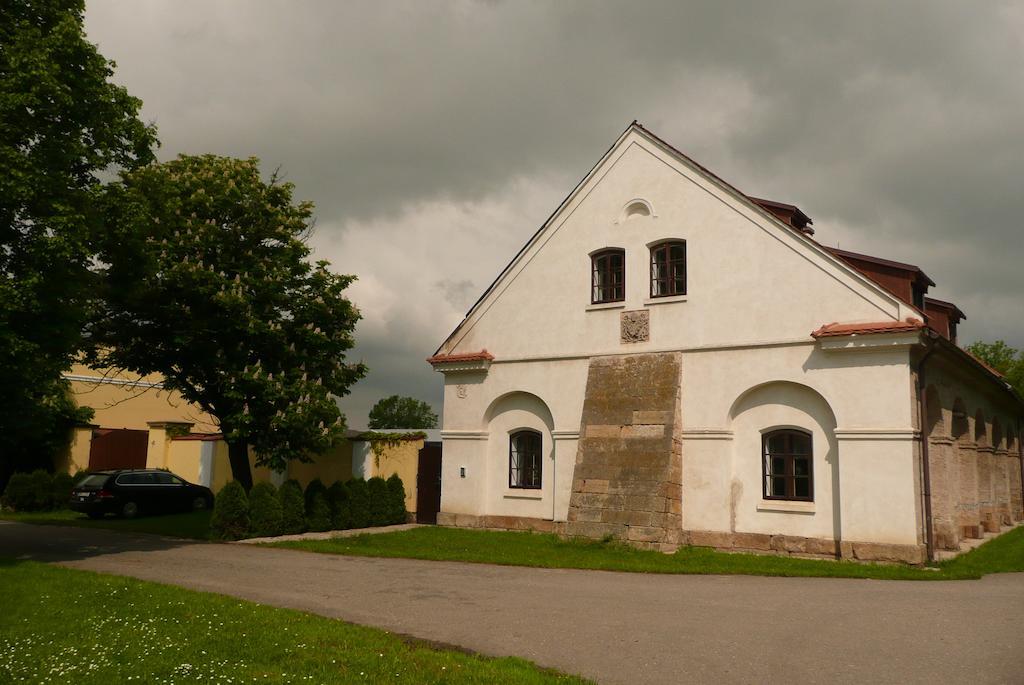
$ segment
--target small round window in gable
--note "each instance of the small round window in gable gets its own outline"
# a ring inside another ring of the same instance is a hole
[[[623,209],[616,223],[623,223],[632,220],[656,216],[650,203],[642,199],[634,199],[627,203]]]

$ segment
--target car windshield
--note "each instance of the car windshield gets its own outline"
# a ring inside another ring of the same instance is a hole
[[[101,474],[92,474],[79,481],[76,487],[88,489],[95,489],[102,488],[109,476]]]

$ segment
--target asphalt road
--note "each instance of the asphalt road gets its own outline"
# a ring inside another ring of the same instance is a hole
[[[678,576],[522,568],[411,560],[344,557],[240,545],[206,544],[93,529],[46,527],[0,522],[0,555],[35,559],[230,595],[270,605],[289,607],[463,647],[490,655],[512,655],[609,683],[1024,683],[1024,574],[994,575],[978,581],[934,582],[770,578],[733,576]]]

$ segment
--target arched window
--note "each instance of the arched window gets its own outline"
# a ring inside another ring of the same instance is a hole
[[[763,435],[762,463],[763,467],[763,495],[765,499],[813,501],[813,465],[812,436],[807,432],[791,429],[782,429],[769,432]]]
[[[624,301],[625,279],[624,249],[613,248],[600,251],[592,255],[592,304]]]
[[[650,250],[651,260],[651,280],[650,293],[651,297],[660,297],[686,294],[686,241],[667,241],[651,246]]]
[[[540,433],[532,430],[520,430],[510,435],[509,446],[509,488],[540,489],[542,482],[542,437]]]

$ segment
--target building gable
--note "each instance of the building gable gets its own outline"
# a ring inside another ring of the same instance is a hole
[[[630,126],[500,275],[438,352],[443,354],[469,352],[485,347],[498,357],[578,356],[811,339],[809,333],[828,321],[899,321],[914,311],[808,237],[636,124]],[[686,240],[688,288],[685,297],[651,298],[649,245],[663,239]],[[626,294],[623,303],[591,305],[591,254],[604,248],[620,248],[625,254]],[[622,343],[623,325],[638,329],[628,345]]]

